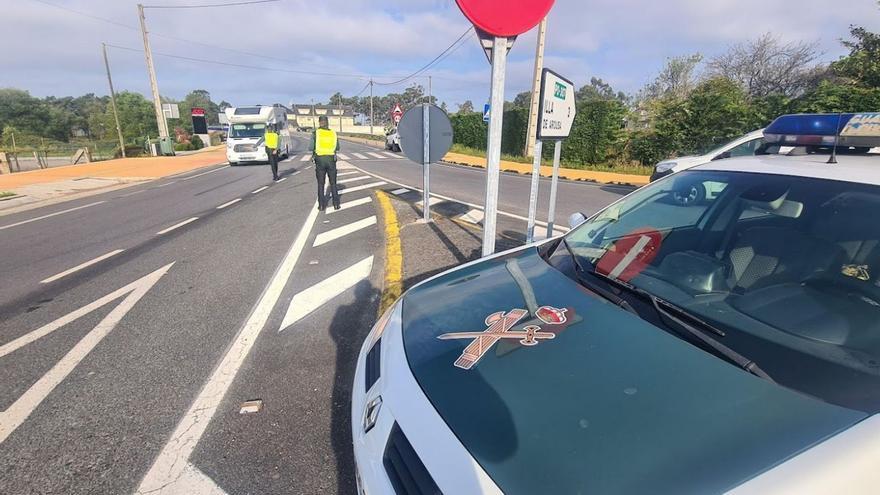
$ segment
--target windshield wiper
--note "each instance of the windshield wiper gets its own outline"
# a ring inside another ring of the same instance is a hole
[[[563,236],[561,242],[568,252],[575,267],[576,276],[579,282],[591,291],[615,305],[629,312],[639,316],[637,311],[632,307],[628,301],[595,284],[588,283],[582,275],[592,273],[584,269],[579,259]]]
[[[670,320],[691,336],[699,341],[716,355],[736,365],[754,375],[771,382],[776,383],[758,364],[700,330],[695,326],[681,319],[666,308],[687,316],[695,321],[708,330],[722,337],[725,335],[723,331],[693,316],[688,312],[644,290],[609,276],[594,271],[584,272],[606,281],[619,288],[636,295],[650,302],[660,318]]]

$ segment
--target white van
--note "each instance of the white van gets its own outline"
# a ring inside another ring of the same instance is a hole
[[[267,125],[273,125],[277,130],[279,137],[279,143],[280,157],[285,158],[289,157],[291,142],[290,133],[288,128],[287,109],[281,105],[265,106],[258,106],[226,108],[225,114],[229,122],[229,127],[227,141],[227,158],[230,165],[237,165],[241,163],[254,163],[259,162],[266,163],[268,159],[264,143],[264,135]]]

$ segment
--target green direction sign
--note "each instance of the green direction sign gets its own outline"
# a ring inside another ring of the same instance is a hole
[[[537,140],[558,140],[568,138],[576,115],[574,87],[572,82],[549,69],[543,69],[542,76],[538,119]]]

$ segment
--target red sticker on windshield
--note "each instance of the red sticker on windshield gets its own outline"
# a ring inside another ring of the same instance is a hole
[[[662,235],[658,230],[647,228],[638,229],[619,238],[608,248],[597,264],[596,271],[602,274],[625,282],[629,282],[644,270],[655,258],[662,243]]]

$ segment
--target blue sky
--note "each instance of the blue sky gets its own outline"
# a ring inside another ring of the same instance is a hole
[[[155,56],[161,94],[179,98],[195,87],[209,90],[216,100],[224,99],[236,104],[324,101],[337,90],[350,95],[361,90],[370,74],[378,81],[392,81],[424,65],[460,36],[470,26],[452,0],[282,0],[275,3],[217,9],[146,11],[154,52],[293,71],[342,74],[346,77],[317,76],[295,72],[272,72],[185,61],[159,55]],[[826,60],[834,60],[845,52],[839,43],[853,23],[880,32],[880,12],[876,0],[846,0],[834,3],[822,0],[558,0],[550,13],[545,64],[580,84],[600,76],[620,90],[634,92],[650,81],[668,57],[698,52],[710,57],[731,45],[771,32],[784,41],[817,41]],[[100,53],[101,41],[138,50],[141,46],[134,0],[0,0],[4,21],[4,38],[16,43],[0,52],[0,85],[28,89],[36,96],[108,93]],[[474,37],[469,39],[432,71],[434,94],[453,108],[468,98],[478,106],[488,98],[489,66]],[[149,93],[143,54],[111,47],[110,55],[116,89]],[[511,53],[507,84],[508,99],[529,88],[536,37],[532,31],[519,37]],[[151,0],[164,5],[210,3],[205,0]],[[108,23],[47,5],[61,6],[113,21]],[[388,89],[400,92],[408,82]],[[206,46],[168,38],[198,41]],[[426,76],[414,81],[427,85]],[[387,89],[376,85],[377,95]],[[227,50],[264,55],[258,57]]]

